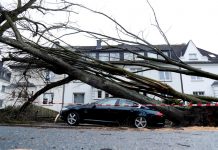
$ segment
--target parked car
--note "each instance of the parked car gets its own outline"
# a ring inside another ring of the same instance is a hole
[[[61,118],[68,123],[68,124],[72,126],[77,125],[82,122],[107,122],[115,122],[122,123],[127,122],[136,127],[137,128],[144,128],[148,126],[158,125],[160,126],[164,126],[165,121],[165,117],[164,116],[161,112],[153,110],[148,107],[143,106],[140,104],[126,99],[116,98],[109,98],[107,99],[99,100],[96,102],[90,104],[78,105],[69,106],[63,107],[60,113]]]

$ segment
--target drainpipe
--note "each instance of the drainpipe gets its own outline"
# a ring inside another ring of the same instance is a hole
[[[65,91],[65,84],[63,84],[63,88],[62,99],[62,103],[61,108],[63,108],[64,104]],[[65,80],[66,76],[64,73],[64,78]]]
[[[181,88],[181,92],[184,93],[183,83],[182,74],[180,72],[180,78]],[[181,69],[180,67],[179,69]]]

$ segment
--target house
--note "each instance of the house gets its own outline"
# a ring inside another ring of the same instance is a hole
[[[189,42],[180,52],[176,52],[178,53],[181,60],[194,67],[202,70],[216,74],[218,74],[218,68],[217,70],[218,64],[218,55],[207,51],[196,47],[194,43],[190,40]],[[218,97],[218,86],[217,81],[215,81],[211,79],[204,78],[196,76],[192,76],[182,75],[182,77],[184,93],[192,94],[197,95],[203,95],[207,96]]]
[[[0,62],[0,109],[5,107],[6,104],[7,106],[5,99],[7,99],[8,93],[6,91],[6,87],[10,84],[11,74],[11,73],[7,68],[3,67],[3,64],[4,63]]]
[[[145,68],[138,66],[136,66],[132,65],[126,65],[121,67],[132,72],[137,72],[137,74],[155,79],[163,82],[169,85],[178,91],[189,94],[211,96],[218,97],[218,82],[211,79],[204,78],[196,76],[190,76],[184,75],[177,73],[161,71],[152,70],[148,71],[143,71]],[[78,103],[88,103],[95,102],[96,100],[111,96],[111,95],[99,89],[97,89],[86,84],[76,80],[64,85],[50,90],[45,93],[36,99],[38,100],[34,101],[39,105],[56,110],[60,110],[63,105]],[[218,74],[218,55],[202,49],[197,47],[193,42],[194,41],[189,41],[187,44],[171,45],[174,51],[171,51],[167,45],[156,45],[164,54],[172,58],[177,60],[179,59],[196,68],[213,73]],[[142,59],[137,57],[135,54],[129,52],[129,50],[142,55],[153,58],[163,59],[161,55],[155,54],[153,50],[148,47],[139,45],[130,45],[122,44],[115,47],[102,46],[98,40],[97,46],[82,46],[75,48],[79,51],[102,61],[119,62],[131,60],[138,61],[142,61]],[[40,81],[35,77],[30,77],[29,82],[35,85],[34,89],[32,90],[32,94],[45,85],[46,81]],[[47,81],[53,81],[61,79],[65,77],[64,75],[56,75],[51,72],[47,71],[40,72],[48,79]]]
[[[14,65],[10,65],[10,67],[12,71],[11,81],[9,85],[6,88],[7,93],[9,93],[5,101],[6,102],[11,105],[19,105],[21,104],[38,91],[44,87],[51,82],[55,82],[56,81],[64,78],[64,76],[62,75],[56,75],[52,72],[48,70],[42,69],[37,69],[33,68],[26,71],[27,67],[18,64]],[[33,102],[38,105],[42,105],[44,107],[54,110],[60,110],[62,105],[61,103],[62,103],[63,88],[62,86],[49,90],[41,95]]]
[[[146,71],[138,72],[138,74],[144,76],[152,78],[166,83],[174,88],[178,91],[189,94],[211,96],[218,97],[218,82],[211,79],[204,78],[196,76],[192,76],[184,75],[177,73],[152,70],[150,71]],[[190,65],[199,69],[213,73],[218,74],[218,55],[196,47],[192,40],[187,43],[188,44],[172,45],[174,52],[169,50],[169,46],[165,45],[157,45],[157,47],[170,57],[174,59],[180,59]],[[141,61],[141,59],[136,57],[136,55],[124,50],[127,49],[136,52],[142,55],[154,58],[163,59],[162,57],[154,53],[150,48],[141,46],[133,45],[119,45],[120,49],[118,48],[109,48],[106,46],[99,46],[99,42],[97,47],[88,47],[90,46],[79,47],[79,50],[85,53],[90,56],[103,61],[123,61],[130,60]],[[64,100],[65,104],[70,103],[84,103],[93,102],[99,99],[104,98],[109,96],[109,94],[103,91],[94,88],[79,81],[75,81],[65,85]],[[138,66],[130,65],[132,66],[121,66],[132,72],[135,72],[146,69]]]

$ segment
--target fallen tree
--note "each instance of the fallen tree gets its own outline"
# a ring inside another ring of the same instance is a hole
[[[197,69],[183,62],[179,58],[174,59],[165,55],[160,49],[137,35],[130,32],[114,19],[104,13],[93,10],[82,5],[77,4],[64,0],[53,3],[56,7],[54,7],[47,5],[46,1],[29,0],[28,2],[24,3],[18,0],[16,7],[8,9],[3,6],[0,7],[0,42],[6,46],[9,46],[12,50],[8,51],[8,55],[3,55],[2,61],[18,62],[25,66],[30,66],[34,68],[43,68],[48,69],[57,74],[66,74],[68,78],[47,85],[42,89],[37,92],[25,102],[20,111],[22,111],[30,104],[41,94],[50,89],[67,83],[74,80],[79,80],[96,88],[101,89],[114,96],[130,99],[143,104],[160,104],[161,102],[156,100],[152,100],[141,94],[138,92],[143,92],[163,98],[169,101],[172,99],[180,99],[197,103],[206,103],[209,101],[202,97],[198,97],[179,92],[168,85],[159,81],[135,74],[124,69],[116,65],[130,65],[141,66],[147,68],[147,71],[152,70],[156,70],[167,71],[190,75],[200,76],[213,79],[218,80],[218,75]],[[49,25],[30,16],[34,13],[41,13],[45,15],[49,12],[68,13],[66,14],[76,13],[72,10],[76,7],[79,7],[80,9],[84,9],[96,14],[101,15],[109,20],[116,25],[117,30],[119,36],[117,37],[86,30],[73,26],[69,20],[64,23],[54,23]],[[62,38],[67,35],[81,34],[79,33],[84,33],[97,39],[101,39],[110,48],[116,47],[116,48],[125,50],[136,55],[139,58],[143,59],[143,61],[137,62],[125,61],[127,62],[118,62],[115,64],[98,60],[88,56],[80,51],[79,48],[65,42]],[[143,56],[130,49],[124,48],[120,46],[110,46],[110,40],[119,44],[124,44],[131,45],[136,48],[149,47],[154,53],[163,57],[163,59],[157,59]],[[184,121],[186,112],[170,106],[166,107],[156,107],[156,109],[160,110],[166,114],[171,121],[180,122]],[[174,51],[160,27],[156,18],[157,27],[166,41],[171,52],[174,53]],[[63,46],[59,45],[55,48],[49,45],[54,44],[57,40],[66,45]],[[64,29],[66,31],[61,36],[52,31],[59,29],[58,30]],[[119,33],[132,38],[132,40],[121,38]],[[169,67],[163,67],[163,64],[167,64]]]

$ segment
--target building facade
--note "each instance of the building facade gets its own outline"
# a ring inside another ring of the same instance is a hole
[[[130,65],[132,66],[120,66],[131,72],[136,72],[140,75],[155,79],[163,82],[169,85],[178,91],[189,94],[210,96],[214,97],[218,97],[218,82],[211,79],[203,78],[203,77],[183,75],[178,73],[159,71],[154,70],[148,71],[139,72],[147,68]],[[174,52],[172,53],[167,45],[157,45],[157,47],[163,51],[167,55],[175,59],[180,59],[191,66],[195,67],[202,70],[213,73],[218,74],[218,55],[204,50],[196,47],[192,41],[189,41],[188,44],[172,45]],[[102,47],[81,47],[80,50],[86,53],[90,56],[103,61],[129,61],[127,60],[141,61],[141,59],[136,57],[135,55],[129,52],[124,50],[126,48],[145,56],[154,58],[163,59],[158,55],[152,52],[152,50],[146,47],[133,46],[127,45],[121,45],[122,49]],[[66,85],[64,99],[65,104],[76,103],[90,103],[102,98],[111,96],[107,93],[98,89],[96,89],[79,81],[75,81]]]
[[[44,107],[59,111],[63,105],[76,104],[90,103],[95,101],[106,97],[110,97],[111,95],[99,89],[97,89],[79,81],[73,81],[69,83],[50,90],[38,97],[35,103]],[[178,73],[159,71],[154,70],[146,71],[142,71],[147,68],[131,65],[119,66],[129,71],[133,72],[137,72],[137,74],[158,80],[163,82],[169,85],[179,92],[183,92],[189,94],[210,96],[214,97],[218,97],[218,82],[211,79],[204,78],[196,76],[192,76],[182,75]],[[218,55],[196,47],[192,40],[187,43],[189,44],[171,45],[174,51],[172,52],[167,45],[156,45],[164,54],[174,59],[179,59],[188,64],[199,69],[213,73],[218,74]],[[113,47],[101,46],[99,42],[98,42],[97,46],[87,46],[77,47],[77,50],[88,55],[89,56],[102,61],[112,62],[131,61],[144,61],[140,58],[139,58],[134,54],[129,51],[133,51],[141,55],[153,58],[163,59],[161,56],[153,52],[153,50],[149,48],[144,46],[132,45],[124,45],[126,44],[119,45],[114,48]],[[44,86],[45,86],[46,82],[54,81],[62,79],[65,77],[64,75],[60,76],[48,71],[42,71],[47,81],[41,81],[35,77],[31,77],[28,81],[34,85],[32,89],[28,91],[33,94],[38,90]],[[18,70],[13,72],[19,72]]]
[[[6,107],[4,106],[8,105],[5,100],[6,100],[9,94],[8,92],[7,94],[7,90],[6,90],[8,86],[10,83],[11,77],[11,73],[7,68],[3,67],[3,63],[1,61],[0,63],[0,109]]]

